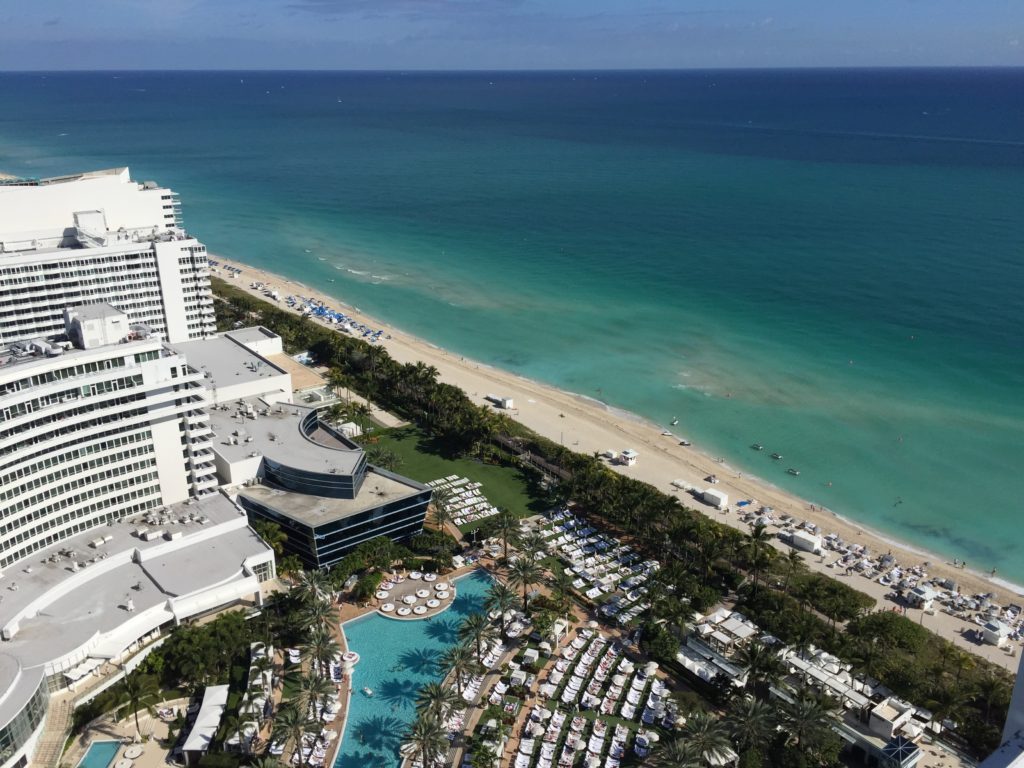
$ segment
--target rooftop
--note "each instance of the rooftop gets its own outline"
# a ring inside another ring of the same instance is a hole
[[[297,521],[310,527],[316,527],[343,519],[376,506],[415,495],[427,489],[425,485],[392,474],[371,466],[367,473],[359,494],[355,499],[343,499],[323,497],[297,493],[265,486],[254,486],[242,489],[240,495],[278,511]]]
[[[215,433],[214,448],[225,460],[233,462],[243,460],[254,452],[300,470],[330,474],[353,474],[364,454],[354,443],[345,444],[332,440],[315,440],[303,434],[300,426],[314,411],[308,408],[291,404],[269,405],[257,398],[248,398],[233,407],[226,404],[210,409],[210,427]],[[311,436],[319,438],[322,430],[316,430]]]
[[[244,345],[255,343],[278,338],[278,335],[261,326],[252,326],[230,331],[225,334],[225,335]]]
[[[173,348],[185,356],[189,366],[203,373],[207,380],[206,384],[212,388],[225,387],[281,376],[286,372],[246,346],[241,340],[236,340],[234,333],[219,336],[174,344]]]
[[[18,375],[26,375],[33,366],[71,365],[80,360],[90,360],[100,356],[130,355],[139,352],[162,347],[162,342],[155,337],[150,339],[128,342],[117,345],[109,345],[86,350],[60,347],[62,351],[58,354],[47,354],[38,349],[34,352],[18,353],[17,349],[27,349],[31,343],[23,342],[7,345],[0,343],[0,380],[16,366]],[[52,339],[43,342],[48,346],[56,346],[56,342]],[[33,340],[32,345],[38,343]]]
[[[0,658],[14,659],[17,667],[0,660],[0,691],[9,691],[0,701],[0,725],[6,723],[32,694],[46,664],[71,653],[99,635],[114,632],[128,621],[127,601],[130,597],[136,614],[180,596],[222,584],[240,576],[245,559],[267,552],[267,547],[247,526],[242,512],[219,492],[200,499],[90,530],[37,553],[5,572],[0,583],[0,626],[11,639],[0,643]],[[182,536],[177,542],[160,537],[148,542],[134,534],[149,516],[160,530]],[[215,530],[216,526],[234,521],[238,524]],[[102,644],[91,652],[102,653]],[[17,679],[18,667],[24,673]]]

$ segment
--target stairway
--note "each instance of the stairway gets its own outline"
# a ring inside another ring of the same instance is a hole
[[[64,746],[70,730],[73,709],[69,700],[62,700],[53,703],[48,712],[44,729],[41,735],[30,764],[35,768],[57,768],[64,750]]]

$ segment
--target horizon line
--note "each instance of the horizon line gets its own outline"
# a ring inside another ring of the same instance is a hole
[[[329,73],[364,74],[534,74],[587,73],[669,73],[692,72],[755,72],[774,71],[778,72],[877,71],[1024,70],[1024,65],[995,64],[991,65],[937,65],[838,65],[782,66],[655,67],[569,68],[504,68],[500,69],[474,68],[447,69],[441,68],[396,68],[392,69],[372,68],[197,68],[190,67],[172,68],[118,68],[112,67],[73,69],[0,69],[0,76],[22,74],[87,74],[110,73]]]

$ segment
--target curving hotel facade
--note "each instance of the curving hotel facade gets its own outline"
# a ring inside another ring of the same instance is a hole
[[[206,375],[170,342],[205,339],[215,330],[205,248],[182,229],[176,195],[152,182],[132,183],[126,168],[50,179],[0,183],[0,768],[54,763],[67,734],[45,735],[52,697],[114,682],[117,673],[97,679],[98,670],[135,664],[143,647],[179,623],[236,605],[259,605],[265,583],[276,577],[273,553],[249,527],[246,515],[219,486],[208,407],[211,401]]]

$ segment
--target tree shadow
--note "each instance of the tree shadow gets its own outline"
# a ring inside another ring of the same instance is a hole
[[[379,753],[363,749],[357,748],[357,745],[352,744],[342,751],[341,756],[342,764],[349,768],[385,768],[391,765],[395,762],[395,757],[390,755],[386,758]]]
[[[394,679],[382,682],[378,687],[375,694],[385,701],[390,703],[392,711],[399,711],[413,707],[418,691],[419,686],[413,680],[402,680]]]
[[[458,641],[458,622],[448,618],[437,617],[426,625],[426,634],[433,639],[448,645]]]
[[[464,618],[469,615],[484,612],[483,599],[479,597],[474,597],[460,594],[455,598],[450,609],[450,612]]]
[[[437,661],[439,655],[434,649],[413,649],[400,654],[399,661],[403,668],[411,671],[417,674],[427,674],[435,670]]]
[[[372,716],[359,721],[346,737],[346,743],[350,737],[362,747],[369,750],[394,752],[399,748],[403,734],[407,729],[407,725],[397,717],[389,716]],[[376,765],[380,762],[380,755],[369,755],[371,762],[357,764]],[[354,764],[346,760],[346,764]]]
[[[432,435],[423,435],[416,447],[416,452],[422,454],[441,458],[446,460],[453,461],[462,458],[462,447],[450,440],[446,440]]]

